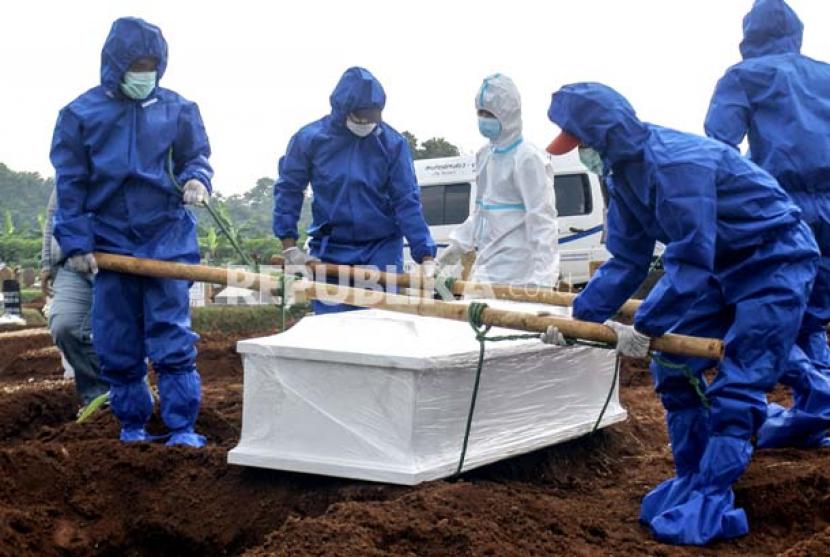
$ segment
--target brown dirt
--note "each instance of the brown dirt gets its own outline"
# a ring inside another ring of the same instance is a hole
[[[233,339],[210,336],[201,340],[199,363],[204,379],[204,401],[198,427],[212,442],[203,450],[148,445],[124,446],[116,440],[118,426],[110,414],[102,411],[85,424],[74,424],[75,402],[71,383],[59,380],[59,361],[48,371],[29,346],[20,345],[14,367],[0,372],[0,556],[46,556],[335,555],[539,555],[696,556],[781,555],[807,557],[830,555],[830,451],[760,451],[735,493],[749,514],[753,532],[747,538],[702,549],[669,547],[654,542],[636,520],[641,495],[672,473],[661,408],[650,387],[647,371],[638,362],[627,363],[622,372],[623,398],[632,418],[599,434],[473,471],[456,481],[439,481],[409,488],[228,466],[225,455],[238,439],[241,416],[242,370]]]

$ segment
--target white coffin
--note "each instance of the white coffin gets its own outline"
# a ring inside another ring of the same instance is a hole
[[[244,399],[241,441],[228,455],[228,463],[410,485],[452,475],[458,464],[471,399],[479,346],[467,323],[373,310],[306,317],[286,333],[238,342],[244,365]],[[464,466],[465,470],[571,439],[592,431],[611,387],[615,359],[612,351],[582,346],[564,348],[547,346],[536,340],[489,343]],[[600,427],[626,419],[615,389]],[[531,312],[552,307],[500,301],[487,301],[491,307]],[[517,333],[493,328],[491,335]]]

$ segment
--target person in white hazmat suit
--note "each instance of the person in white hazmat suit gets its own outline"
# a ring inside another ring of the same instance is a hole
[[[518,90],[510,77],[495,73],[485,79],[476,97],[480,132],[491,141],[476,154],[476,207],[467,220],[451,233],[449,245],[437,259],[438,270],[457,263],[465,253],[476,250],[476,260],[471,273],[471,280],[477,282],[555,287],[559,272],[558,233],[553,184],[553,170],[546,154],[522,138],[521,101]]]

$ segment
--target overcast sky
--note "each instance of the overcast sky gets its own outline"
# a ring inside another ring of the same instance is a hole
[[[512,77],[522,93],[525,137],[541,146],[557,132],[546,116],[551,93],[564,83],[586,80],[607,82],[628,97],[643,119],[699,134],[713,87],[728,66],[738,61],[742,16],[751,8],[752,0],[528,0],[461,2],[426,0],[406,2],[347,0],[279,2],[215,2],[180,0],[79,0],[4,2],[0,35],[3,77],[0,87],[0,160],[15,170],[29,170],[52,176],[48,151],[57,110],[99,81],[100,51],[113,18],[129,15],[142,17],[160,26],[169,43],[170,59],[162,84],[199,103],[213,147],[214,186],[226,195],[246,191],[260,176],[275,176],[277,160],[297,128],[328,113],[328,98],[343,70],[354,65],[366,66],[380,79],[388,95],[384,119],[399,131],[410,130],[421,140],[440,135],[471,153],[484,142],[477,131],[474,97],[484,76],[499,71]],[[830,3],[826,0],[790,0],[805,25],[804,54],[830,61]]]

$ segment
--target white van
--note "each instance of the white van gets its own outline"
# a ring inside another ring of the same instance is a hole
[[[551,157],[555,173],[554,184],[559,228],[560,272],[562,280],[574,285],[581,285],[588,281],[590,275],[589,261],[606,261],[610,256],[603,244],[603,215],[605,204],[599,177],[586,169],[573,153],[562,157]],[[420,186],[424,214],[433,237],[440,249],[448,245],[450,231],[464,222],[474,208],[476,192],[474,155],[446,158],[419,160],[415,162],[416,175]]]

